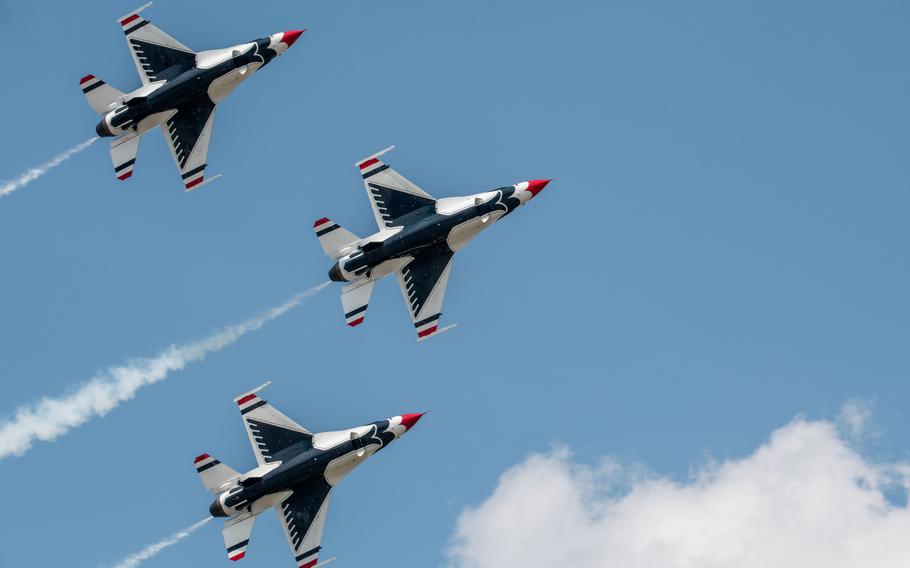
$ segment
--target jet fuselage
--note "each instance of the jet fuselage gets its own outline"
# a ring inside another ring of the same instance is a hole
[[[371,276],[374,269],[387,262],[417,255],[421,252],[436,247],[447,247],[452,251],[456,251],[477,234],[528,201],[533,195],[526,190],[521,190],[514,186],[506,186],[484,193],[462,198],[450,198],[415,210],[396,220],[404,228],[381,241],[369,240],[358,249],[339,259],[329,272],[330,279],[339,282],[345,282]],[[451,211],[444,209],[446,201],[460,201],[466,204]]]
[[[101,137],[117,136],[131,130],[148,129],[158,124],[157,119],[142,129],[141,123],[146,119],[177,108],[181,105],[204,98],[212,104],[220,102],[240,83],[280,54],[276,49],[275,34],[246,44],[197,54],[193,66],[182,71],[176,66],[172,77],[168,77],[164,83],[150,90],[149,86],[138,89],[122,104],[102,117],[96,128],[96,133]]]
[[[363,461],[383,448],[405,432],[407,428],[391,424],[390,420],[383,420],[349,430],[316,434],[311,438],[289,447],[273,458],[281,464],[260,476],[248,477],[238,485],[218,496],[210,507],[210,513],[217,517],[231,516],[250,509],[255,502],[267,496],[293,490],[304,485],[319,483],[333,486]]]

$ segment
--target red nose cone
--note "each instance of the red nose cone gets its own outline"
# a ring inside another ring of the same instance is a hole
[[[292,30],[283,32],[282,39],[281,41],[290,47],[294,44],[299,37],[305,30]]]
[[[535,198],[537,194],[544,189],[547,184],[553,180],[547,179],[549,180],[528,180],[528,189]]]
[[[401,422],[407,430],[410,430],[420,419],[425,413],[412,413],[408,414],[401,415]]]

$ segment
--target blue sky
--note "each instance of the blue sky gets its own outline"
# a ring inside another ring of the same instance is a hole
[[[873,401],[879,437],[865,450],[881,459],[904,459],[910,446],[910,394],[907,137],[910,132],[907,7],[898,3],[547,2],[268,2],[159,2],[146,14],[155,24],[196,50],[224,47],[287,29],[310,28],[292,49],[235,92],[219,110],[207,170],[224,178],[186,195],[160,133],[144,137],[133,177],[124,184],[113,177],[106,144],[102,141],[0,202],[0,369],[5,395],[0,415],[12,414],[19,405],[67,392],[103,368],[195,339],[275,305],[325,279],[329,265],[311,232],[313,220],[327,215],[359,235],[375,230],[354,161],[394,143],[388,162],[435,197],[472,193],[528,179],[556,177],[540,198],[473,242],[457,259],[443,312],[458,329],[418,345],[395,283],[378,285],[364,326],[345,328],[335,286],[225,350],[147,389],[103,418],[0,464],[9,519],[0,566],[57,566],[63,558],[94,566],[114,561],[203,517],[210,500],[193,471],[191,458],[205,450],[240,470],[254,463],[231,398],[270,378],[269,400],[314,431],[347,427],[404,412],[431,411],[413,433],[348,478],[334,497],[323,547],[340,565],[441,564],[459,512],[487,497],[502,472],[528,454],[563,442],[582,463],[607,455],[643,463],[667,476],[683,476],[706,452],[720,458],[745,455],[797,414],[830,419],[852,397]],[[89,72],[126,91],[140,84],[116,22],[132,3],[0,3],[0,45],[10,57],[0,101],[6,110],[0,178],[8,179],[91,136],[97,120],[78,91],[78,79]],[[220,532],[211,525],[147,565],[224,565]],[[245,566],[293,566],[274,514],[258,520]]]

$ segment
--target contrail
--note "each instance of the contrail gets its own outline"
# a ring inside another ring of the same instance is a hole
[[[213,517],[208,517],[179,532],[174,534],[166,539],[148,546],[138,552],[127,557],[114,566],[114,568],[136,568],[139,564],[148,559],[158,555],[162,550],[179,542],[187,537],[210,521]]]
[[[180,346],[173,345],[154,357],[133,360],[122,366],[113,366],[96,375],[70,394],[56,398],[44,398],[34,404],[20,406],[13,417],[0,424],[0,460],[12,455],[20,456],[28,451],[36,440],[52,441],[97,416],[103,416],[123,402],[132,398],[141,387],[164,380],[173,371],[180,370],[190,363],[200,361],[210,353],[218,351],[232,344],[246,334],[256,330],[301,304],[303,300],[322,291],[331,282],[327,282],[295,295],[287,301],[244,322],[230,326],[204,339]]]
[[[48,162],[37,167],[30,168],[16,179],[5,183],[0,188],[0,197],[4,197],[21,188],[43,175],[49,170],[57,166],[75,154],[82,151],[87,148],[99,138],[93,137],[84,142],[58,155]]]

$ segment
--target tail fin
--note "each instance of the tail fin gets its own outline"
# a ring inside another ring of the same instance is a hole
[[[338,225],[327,218],[318,219],[314,224],[314,231],[326,255],[333,259],[336,259],[342,256],[360,240],[357,236],[351,233]]]
[[[217,494],[224,490],[226,485],[238,478],[240,474],[228,466],[222,463],[208,454],[205,453],[195,458],[194,464],[199,475],[206,489],[212,493]]]
[[[98,114],[103,114],[112,109],[125,97],[124,93],[101,80],[93,75],[89,74],[84,77],[80,80],[80,86],[91,108]]]

